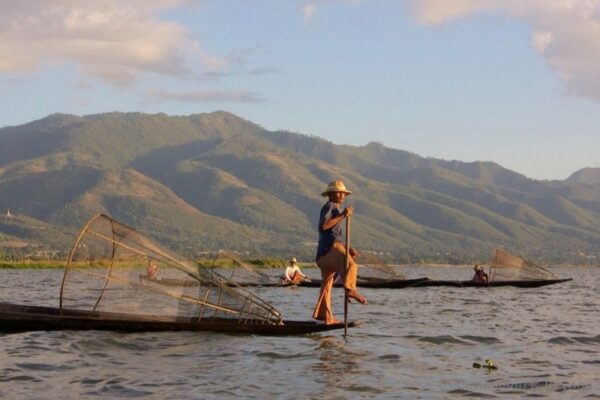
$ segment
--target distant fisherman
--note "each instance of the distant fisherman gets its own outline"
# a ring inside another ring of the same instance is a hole
[[[306,275],[302,273],[300,269],[297,261],[295,257],[290,260],[288,267],[286,267],[284,279],[285,283],[295,284],[299,284],[303,281],[311,281],[306,276]]]
[[[148,261],[146,275],[147,279],[151,280],[155,280],[158,279],[158,267],[150,258]]]
[[[348,297],[354,299],[362,304],[367,304],[367,300],[358,293],[356,286],[357,271],[358,267],[354,259],[358,257],[358,252],[352,248],[348,249],[350,256],[350,261],[348,271],[346,271],[346,247],[342,240],[342,223],[343,219],[352,215],[353,211],[352,207],[345,208],[342,212],[338,209],[351,192],[347,189],[342,181],[331,181],[322,195],[330,199],[321,209],[318,227],[319,231],[319,238],[316,261],[321,271],[322,280],[319,298],[313,313],[313,318],[323,321],[327,324],[340,323],[333,316],[331,301],[331,292],[336,274],[340,276],[344,284],[344,288]]]
[[[488,283],[489,279],[488,274],[483,271],[482,267],[477,264],[476,264],[474,268],[475,273],[472,279],[473,283]]]

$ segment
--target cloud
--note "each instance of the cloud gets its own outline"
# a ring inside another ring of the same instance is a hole
[[[437,0],[408,0],[415,17],[421,24],[433,26],[442,24],[468,15],[478,11],[491,8],[493,1],[483,0],[455,0],[451,1]]]
[[[533,49],[540,54],[563,81],[569,91],[578,95],[600,101],[600,0],[418,0],[407,0],[410,5],[416,19],[422,24],[432,26],[444,24],[460,18],[464,18],[479,12],[500,13],[526,21],[532,27],[531,44]]]
[[[69,0],[3,0],[0,4],[0,73],[10,74],[31,72],[46,66],[61,63],[71,63],[77,67],[78,71],[118,86],[130,86],[141,73],[157,73],[181,76],[194,75],[190,60],[199,59],[198,65],[204,60],[212,68],[222,68],[217,58],[202,54],[199,44],[189,37],[184,27],[178,23],[160,20],[160,12],[184,5],[184,0]]]
[[[179,92],[156,90],[148,90],[145,95],[147,100],[152,100],[157,101],[168,100],[181,102],[204,103],[229,102],[242,103],[249,103],[266,101],[266,99],[257,93],[249,91],[223,91],[213,90],[201,91]]]

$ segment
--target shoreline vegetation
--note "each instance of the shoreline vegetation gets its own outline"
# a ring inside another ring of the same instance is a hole
[[[66,261],[58,260],[26,260],[20,261],[0,260],[0,269],[64,269],[66,265]],[[288,265],[288,260],[282,259],[252,259],[250,260],[242,260],[243,262],[255,267],[262,269],[283,269]],[[459,264],[428,263],[416,264],[394,264],[392,263],[388,266],[400,269],[405,268],[463,268],[472,267],[473,263]],[[563,263],[549,265],[549,267],[581,267],[598,268],[600,265],[594,264],[589,264],[585,265],[579,264],[570,264]],[[144,263],[129,261],[119,262],[119,267],[142,268],[146,268]],[[215,265],[219,268],[231,268],[235,265],[229,260],[218,260]],[[213,264],[213,260],[195,260],[198,264],[209,269]],[[108,261],[104,262],[86,262],[83,264],[89,264],[89,267],[104,267],[108,265]],[[318,268],[314,262],[312,263],[299,263],[303,269]],[[79,267],[82,267],[80,262]]]

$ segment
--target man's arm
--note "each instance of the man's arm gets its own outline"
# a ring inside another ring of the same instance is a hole
[[[322,230],[325,231],[332,229],[335,226],[346,217],[352,215],[353,211],[353,207],[349,207],[344,209],[344,210],[340,215],[325,220],[321,227]]]

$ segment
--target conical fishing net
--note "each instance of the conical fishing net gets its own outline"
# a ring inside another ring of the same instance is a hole
[[[513,255],[503,249],[497,248],[494,253],[492,259],[490,281],[504,281],[527,280],[548,280],[559,279],[556,275],[549,271],[519,257]]]
[[[61,308],[108,312],[120,314],[132,314],[158,320],[171,319],[175,317],[178,322],[193,322],[205,319],[218,318],[234,319],[241,323],[278,324],[283,320],[281,314],[269,304],[243,288],[238,287],[213,269],[203,267],[157,244],[142,234],[105,215],[97,215],[90,220],[82,230],[74,245],[70,255],[61,286],[60,303]]]

